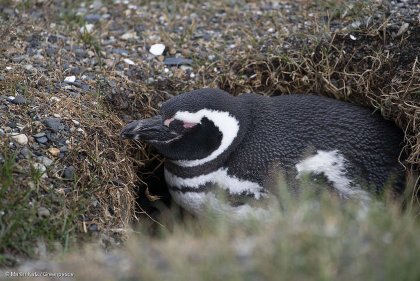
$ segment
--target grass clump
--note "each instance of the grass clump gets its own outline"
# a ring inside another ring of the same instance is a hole
[[[300,197],[284,196],[282,203],[282,211],[270,221],[248,221],[234,222],[216,218],[192,219],[171,228],[161,228],[161,234],[156,239],[147,235],[147,229],[140,228],[138,234],[133,234],[125,246],[121,249],[105,254],[95,248],[89,247],[82,252],[75,252],[66,257],[65,261],[58,266],[62,270],[71,270],[81,280],[105,277],[115,280],[167,280],[354,280],[418,280],[420,273],[417,262],[420,257],[420,243],[417,238],[420,230],[420,222],[408,212],[402,213],[399,205],[392,202],[383,203],[373,202],[369,209],[361,209],[360,205],[350,201],[344,204],[335,197],[319,195],[315,199],[311,192],[304,191]],[[89,263],[89,270],[84,270],[86,261]]]
[[[3,148],[1,151],[4,158],[0,165],[0,266],[13,266],[21,260],[30,257],[46,256],[50,252],[58,253],[66,251],[69,243],[74,243],[73,239],[76,228],[77,216],[79,208],[74,204],[72,211],[67,210],[66,199],[62,195],[53,191],[47,192],[42,188],[38,188],[41,180],[41,175],[39,171],[33,171],[30,177],[22,179],[23,168],[15,162],[15,155]]]

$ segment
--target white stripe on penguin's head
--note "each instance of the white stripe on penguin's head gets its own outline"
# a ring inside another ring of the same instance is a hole
[[[238,134],[239,130],[239,121],[233,116],[227,112],[209,109],[203,109],[193,113],[185,111],[178,111],[173,117],[173,119],[180,120],[186,124],[191,123],[200,123],[203,117],[205,117],[212,122],[218,129],[222,135],[222,139],[219,147],[206,157],[201,159],[189,160],[177,160],[173,162],[179,166],[188,167],[199,166],[215,159],[225,151],[231,145]]]

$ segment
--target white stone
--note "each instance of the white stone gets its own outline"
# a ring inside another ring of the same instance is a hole
[[[138,37],[136,32],[127,32],[120,36],[120,39],[124,40],[137,39]]]
[[[64,82],[67,82],[72,83],[76,81],[76,76],[67,76],[69,77],[65,77]]]
[[[155,44],[151,46],[149,50],[150,53],[156,56],[162,55],[166,47],[164,44]]]
[[[124,61],[124,62],[130,65],[135,65],[135,63],[130,59],[126,58],[122,60]]]
[[[350,34],[350,39],[355,40],[357,39],[354,35]]]
[[[35,70],[33,66],[30,64],[28,64],[24,66],[25,70],[30,71],[31,71]]]
[[[94,28],[94,24],[88,24],[84,25],[84,26],[80,28],[80,33],[92,33]]]
[[[12,139],[16,141],[18,144],[22,145],[26,145],[28,142],[28,137],[24,134],[14,134],[13,136],[12,134]]]

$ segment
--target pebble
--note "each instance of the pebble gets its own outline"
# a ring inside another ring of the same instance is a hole
[[[86,24],[79,29],[80,33],[92,33],[94,29],[94,24],[88,23],[90,24]]]
[[[14,134],[16,135],[12,135],[12,139],[16,141],[18,144],[22,145],[26,145],[28,142],[28,137],[24,134]]]
[[[76,81],[76,76],[67,76],[69,77],[65,77],[64,82],[69,83],[71,83]]]
[[[97,224],[93,223],[88,226],[88,230],[91,232],[98,232],[99,230],[99,228]]]
[[[57,54],[58,52],[58,48],[49,46],[49,47],[46,48],[46,54],[49,56],[53,56]]]
[[[192,59],[188,59],[180,57],[167,57],[163,62],[164,64],[169,66],[180,65],[191,65],[193,63]]]
[[[120,39],[124,40],[137,39],[138,37],[137,38],[137,33],[135,32],[127,32],[120,36]]]
[[[48,152],[53,156],[57,157],[60,153],[60,149],[53,147],[52,147],[48,149]]]
[[[25,97],[21,95],[16,95],[16,97],[9,97],[8,99],[11,103],[19,105],[26,104],[27,101]]]
[[[40,158],[39,156],[39,160],[41,164],[47,167],[51,166],[53,164],[53,160],[52,160],[49,158],[45,156],[41,156]]]
[[[64,178],[71,179],[73,179],[75,175],[75,168],[73,166],[69,166],[65,168],[63,174]]]
[[[94,23],[100,21],[101,17],[101,15],[99,14],[89,14],[85,16],[85,21],[89,23]]]
[[[158,56],[162,55],[165,49],[166,48],[164,44],[155,44],[151,46],[149,50],[150,53],[156,56]]]
[[[42,218],[46,218],[50,216],[50,212],[47,208],[43,207],[39,207],[37,211],[38,216]]]
[[[46,135],[45,132],[41,132],[39,133],[38,133],[32,136],[35,138],[39,138],[42,137]]]
[[[47,178],[48,176],[46,172],[46,166],[40,163],[34,163],[33,162],[32,167],[40,173],[42,174],[41,177],[42,178]]]
[[[124,56],[128,56],[129,52],[127,50],[118,48],[116,48],[112,50],[112,53]]]
[[[24,69],[30,72],[36,72],[36,68],[32,67],[34,66],[30,64],[26,64],[24,67]]]
[[[18,124],[16,122],[12,121],[11,121],[7,123],[7,126],[13,129],[18,128]]]
[[[78,75],[82,72],[81,71],[80,67],[74,67],[70,69],[70,73],[74,75]]]
[[[396,37],[398,37],[405,33],[408,29],[409,27],[409,23],[403,23],[399,30],[395,36]]]
[[[28,58],[28,56],[26,55],[18,55],[20,56],[16,56],[12,58],[12,61],[16,63],[18,63]]]
[[[64,127],[61,122],[62,121],[58,118],[49,118],[43,121],[43,123],[50,129],[55,132],[57,132],[63,129]]]
[[[32,153],[26,146],[21,149],[20,154],[23,158],[28,159],[29,159],[32,154]]]
[[[48,142],[48,138],[45,136],[40,137],[36,138],[36,142],[42,144],[44,144]]]
[[[124,62],[130,65],[134,65],[135,63],[131,60],[127,58],[123,59]]]
[[[171,49],[170,47],[168,53],[173,56],[175,55],[177,51],[176,50],[176,49],[171,47]]]

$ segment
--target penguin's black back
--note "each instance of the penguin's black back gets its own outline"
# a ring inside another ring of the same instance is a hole
[[[401,189],[403,184],[403,167],[398,161],[399,154],[402,148],[403,138],[403,132],[393,123],[385,119],[379,114],[370,109],[325,97],[305,95],[289,95],[273,97],[266,97],[253,94],[247,94],[237,97],[242,100],[244,108],[250,108],[249,124],[244,138],[231,154],[224,166],[229,168],[230,173],[248,180],[256,180],[263,185],[268,174],[272,169],[286,172],[292,178],[296,177],[295,165],[305,158],[317,151],[331,151],[338,150],[345,158],[349,164],[347,173],[358,183],[362,186],[373,186],[378,190],[382,189],[387,182],[394,175],[400,176],[393,182]]]

